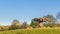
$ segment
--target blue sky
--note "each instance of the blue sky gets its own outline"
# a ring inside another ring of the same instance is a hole
[[[32,19],[36,17],[38,17],[38,18],[48,14],[52,14],[55,18],[56,14],[60,11],[60,0],[0,0],[0,24],[3,25],[11,24],[14,19],[18,19],[20,22],[27,21],[29,24],[31,20]]]

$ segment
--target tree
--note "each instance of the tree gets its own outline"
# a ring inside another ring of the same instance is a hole
[[[58,12],[56,16],[56,17],[59,23],[60,19],[60,12]]]
[[[35,19],[32,19],[30,26],[34,28],[36,28],[38,25],[38,18],[33,18]]]
[[[60,12],[58,12],[56,16],[58,20],[59,19],[60,21]]]
[[[15,20],[13,20],[11,27],[11,29],[20,29],[21,28],[20,23],[16,18]]]
[[[28,27],[28,25],[26,21],[24,22],[23,23],[21,26],[22,29],[24,29]]]
[[[46,25],[46,23],[43,25],[53,27],[55,25],[56,21],[57,21],[55,17],[52,16],[54,15],[46,15],[48,16],[44,16],[42,17],[49,18],[49,20]]]

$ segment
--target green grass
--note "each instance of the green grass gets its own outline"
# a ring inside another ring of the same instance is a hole
[[[5,31],[1,31],[0,34],[60,34],[60,28],[38,28],[34,29],[23,29],[13,30]]]

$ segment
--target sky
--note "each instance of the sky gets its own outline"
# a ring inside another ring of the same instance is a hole
[[[16,19],[20,21],[20,22],[27,21],[29,24],[33,18],[39,18],[46,15],[50,14],[54,16],[55,17],[60,10],[60,0],[0,0],[0,25],[6,25],[11,24],[14,19]]]

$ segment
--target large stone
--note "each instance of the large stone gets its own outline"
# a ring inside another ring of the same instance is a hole
[[[43,27],[43,23],[39,23],[39,26],[42,27]]]

